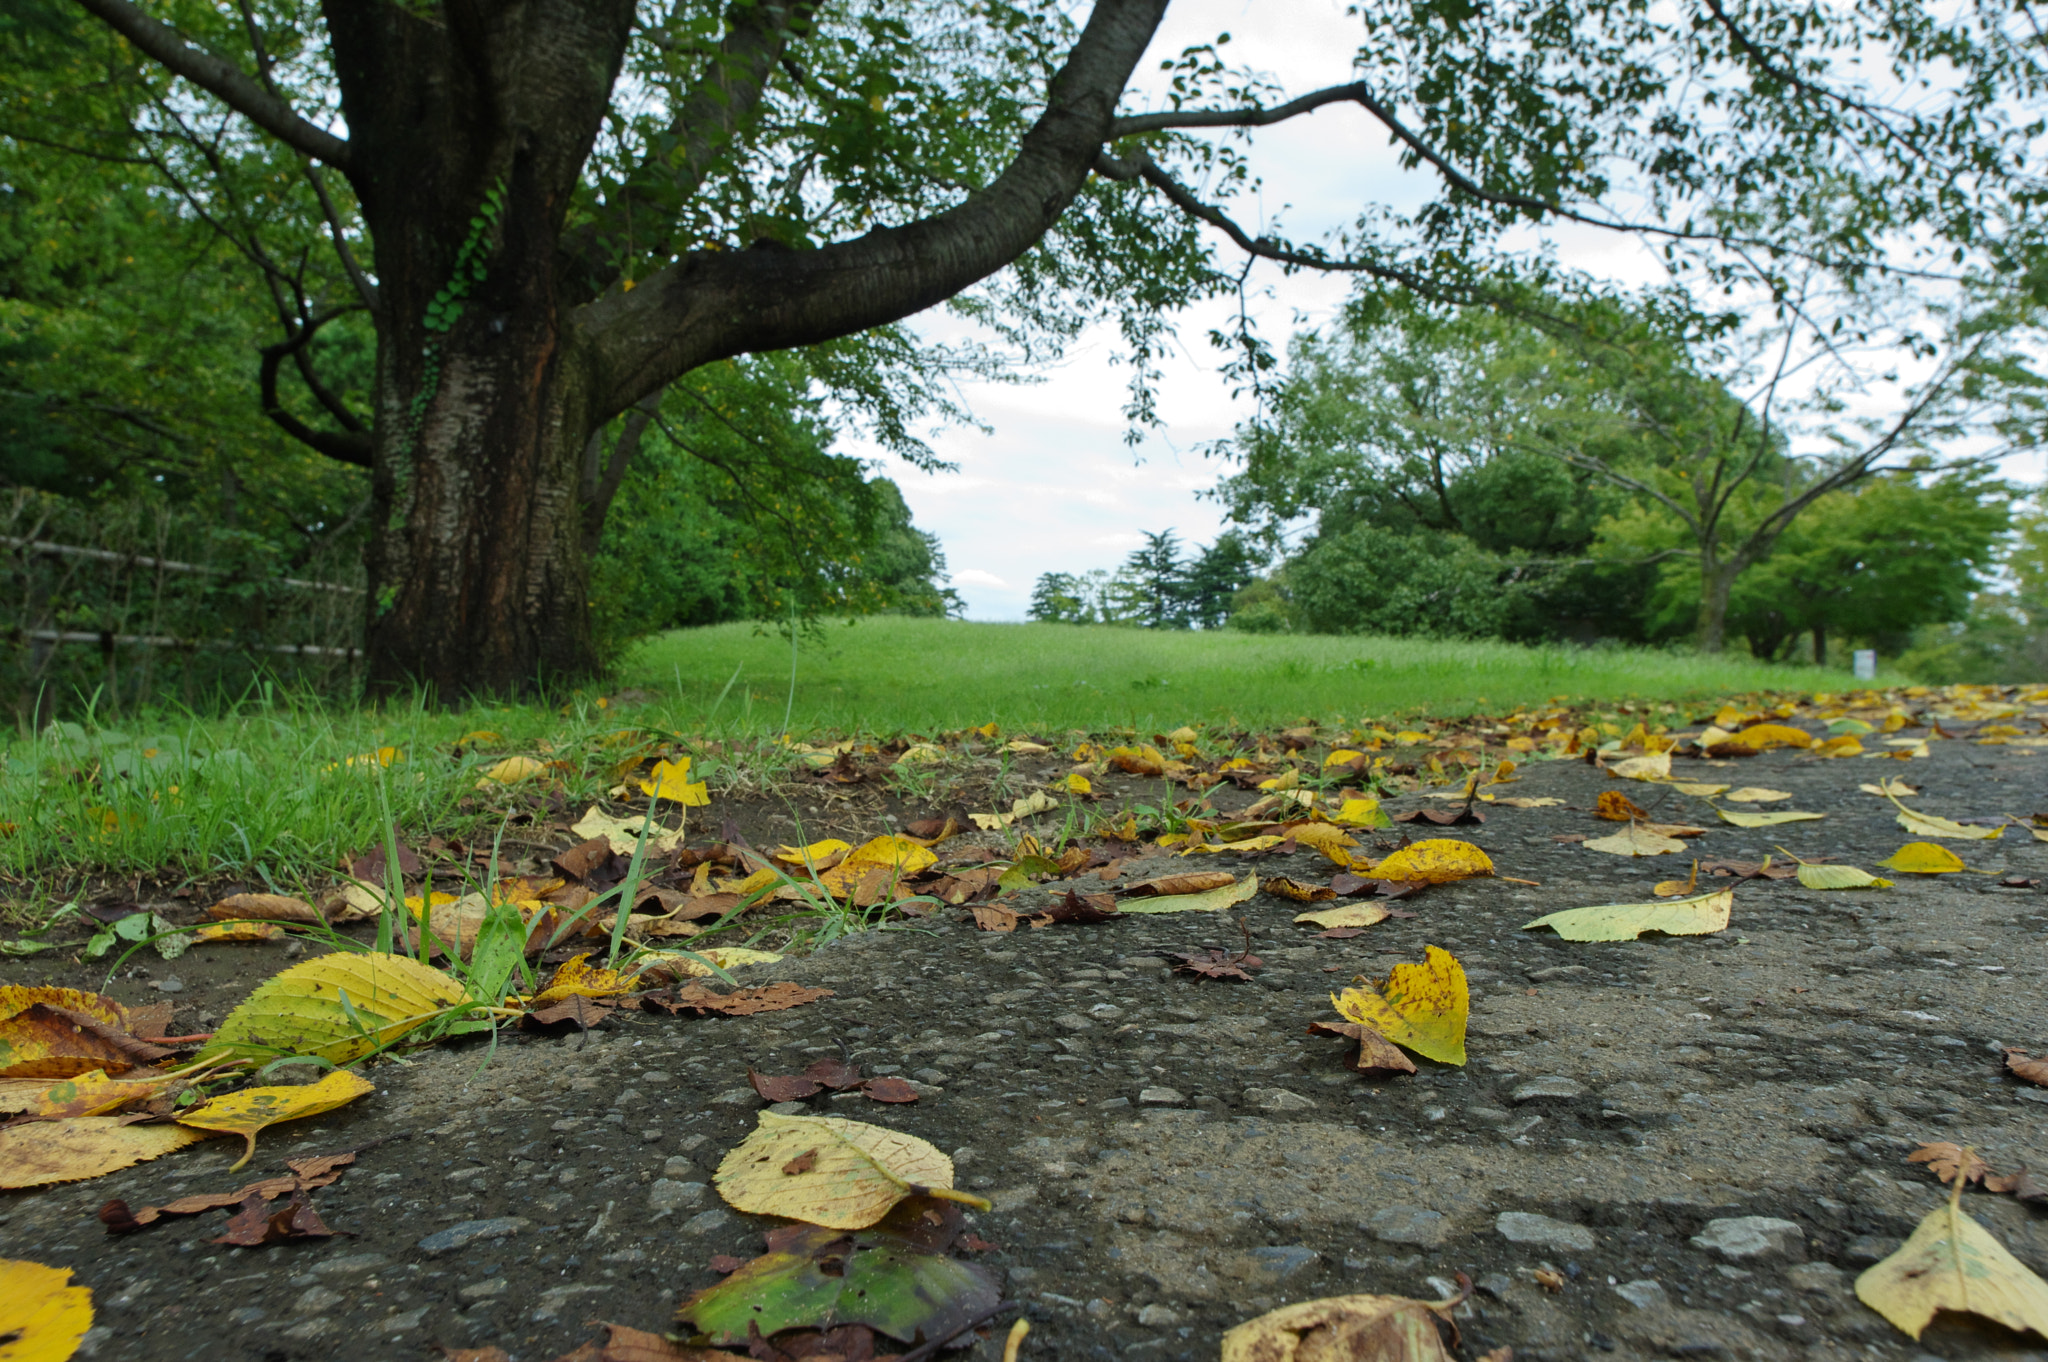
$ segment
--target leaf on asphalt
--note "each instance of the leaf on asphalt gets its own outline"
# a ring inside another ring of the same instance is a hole
[[[1980,1183],[1993,1172],[1990,1167],[1973,1149],[1967,1149],[1950,1142],[1923,1144],[1907,1156],[1906,1162],[1925,1164],[1941,1183],[1948,1184],[1960,1171],[1966,1183]]]
[[[283,1055],[311,1055],[342,1065],[390,1044],[467,998],[459,981],[408,957],[389,954],[338,952],[299,963],[263,982],[224,1020],[195,1060],[203,1062],[231,1058],[273,1059]]]
[[[1126,894],[1137,897],[1156,896],[1177,896],[1203,892],[1236,883],[1236,875],[1227,871],[1198,871],[1172,875],[1136,882],[1126,887]]]
[[[1118,916],[1119,910],[1115,896],[1107,893],[1081,894],[1069,889],[1061,899],[1033,916],[1033,927],[1051,923],[1072,924],[1095,924]]]
[[[285,1242],[296,1242],[334,1237],[335,1232],[328,1228],[313,1209],[304,1191],[295,1191],[288,1205],[274,1211],[263,1197],[253,1195],[245,1200],[240,1210],[227,1224],[225,1233],[210,1242],[243,1247],[256,1247]]]
[[[579,1031],[587,1031],[599,1025],[611,1016],[615,1008],[609,1004],[581,995],[571,995],[557,1002],[528,1010],[519,1019],[521,1026],[532,1029],[572,1023]]]
[[[1673,781],[1670,786],[1675,790],[1690,796],[1710,798],[1718,795],[1729,789],[1729,785],[1700,782]]]
[[[159,1157],[208,1137],[210,1133],[175,1125],[125,1124],[127,1117],[97,1116],[17,1124],[0,1129],[0,1189],[22,1188],[92,1178]]]
[[[1470,842],[1452,839],[1427,839],[1398,850],[1370,867],[1371,874],[1377,879],[1435,884],[1494,875],[1494,866],[1485,851]]]
[[[1148,896],[1127,897],[1118,904],[1123,914],[1155,914],[1200,911],[1221,911],[1251,898],[1260,888],[1260,879],[1252,874],[1242,881],[1228,882],[1200,891],[1175,893],[1153,893]],[[1155,885],[1190,877],[1176,876],[1145,883]],[[1132,886],[1133,891],[1146,886]]]
[[[1701,864],[1696,860],[1693,864],[1692,870],[1687,880],[1683,881],[1672,880],[1660,882],[1653,886],[1652,893],[1659,898],[1668,898],[1681,897],[1692,893],[1696,890]]]
[[[229,896],[217,902],[207,910],[207,917],[216,921],[258,919],[320,924],[326,921],[325,916],[311,904],[300,898],[272,894],[244,893]]]
[[[1965,863],[1950,850],[1937,844],[1926,842],[1912,842],[1904,845],[1889,858],[1877,863],[1882,867],[1902,873],[1927,875],[1963,872],[1966,868]]]
[[[0,1259],[0,1358],[8,1362],[63,1362],[74,1355],[95,1321],[90,1289],[72,1283],[72,1270],[22,1260]]]
[[[298,1191],[322,1188],[339,1180],[344,1170],[355,1162],[356,1152],[351,1152],[287,1160],[286,1165],[293,1172],[288,1176],[265,1178],[228,1193],[188,1195],[163,1204],[131,1210],[124,1201],[111,1201],[101,1208],[99,1217],[111,1233],[131,1233],[146,1227],[166,1215],[189,1215],[240,1205],[253,1196],[269,1201]]]
[[[906,1343],[947,1337],[994,1309],[1002,1294],[988,1271],[945,1254],[957,1234],[958,1220],[940,1201],[909,1197],[893,1214],[864,1232],[850,1233],[814,1225],[790,1225],[768,1232],[766,1254],[736,1267],[727,1279],[695,1294],[676,1313],[686,1333],[700,1334],[714,1344],[749,1344],[753,1338],[776,1338],[751,1355],[784,1358],[867,1358],[895,1354],[875,1346],[869,1330]]]
[[[1913,796],[1918,794],[1919,790],[1901,779],[1885,778],[1876,783],[1863,783],[1858,786],[1860,792],[1880,797]]]
[[[1987,826],[1962,824],[1948,819],[1907,809],[1900,805],[1896,821],[1900,827],[1913,834],[1959,840],[1997,840],[2005,829],[2003,824]]]
[[[1287,833],[1298,845],[1314,849],[1338,866],[1348,869],[1350,862],[1350,851],[1360,846],[1355,839],[1334,825],[1325,823],[1299,823],[1288,828]]]
[[[1381,828],[1391,826],[1391,820],[1381,807],[1378,799],[1368,798],[1344,799],[1332,818],[1334,822],[1348,827]]]
[[[2007,1047],[2004,1051],[2005,1067],[2018,1077],[2040,1086],[2048,1086],[2048,1058],[2039,1058],[2022,1049]]]
[[[917,874],[935,864],[938,858],[922,841],[902,835],[885,835],[874,838],[849,852],[838,867],[839,873],[858,872],[874,869],[885,869],[901,876]]]
[[[667,760],[658,761],[651,770],[650,777],[639,782],[642,792],[665,803],[687,806],[707,806],[710,802],[705,782],[691,782],[688,778],[693,759],[685,756],[673,761]]]
[[[1264,968],[1264,962],[1258,957],[1245,952],[1233,952],[1213,947],[1194,952],[1170,951],[1166,953],[1180,962],[1174,966],[1174,972],[1190,974],[1198,978],[1231,979],[1252,983],[1252,972]]]
[[[25,1109],[38,1116],[73,1117],[110,1114],[131,1103],[148,1098],[177,1083],[176,1079],[157,1077],[134,1080],[111,1079],[103,1070],[93,1070],[75,1076],[57,1080],[37,1095]]]
[[[562,963],[539,992],[522,1001],[525,1007],[533,1009],[559,1002],[571,996],[599,999],[611,997],[630,991],[639,985],[635,973],[589,964],[590,953],[581,953]]]
[[[1265,891],[1296,902],[1306,903],[1326,901],[1336,897],[1335,891],[1329,886],[1300,881],[1285,877],[1273,876],[1262,881],[1262,887]]]
[[[978,930],[1002,933],[1013,932],[1022,918],[1022,914],[994,905],[974,904],[969,907]]]
[[[1553,797],[1491,797],[1482,795],[1481,798],[1490,798],[1495,805],[1525,809],[1559,806],[1565,801]]]
[[[247,943],[262,943],[284,939],[284,929],[275,923],[250,921],[218,922],[192,932],[192,944]]]
[[[1675,936],[1713,934],[1728,926],[1733,900],[1733,890],[1720,890],[1685,898],[1649,903],[1602,905],[1558,911],[1523,924],[1523,931],[1547,926],[1567,941],[1617,941],[1638,939],[1645,931]]]
[[[790,1009],[834,996],[833,990],[808,987],[784,981],[760,987],[744,988],[723,995],[702,984],[694,984],[678,990],[671,997],[653,996],[648,1001],[673,1013],[685,1010],[734,1016],[747,1016]]]
[[[1829,758],[1844,758],[1864,755],[1864,748],[1858,736],[1853,734],[1839,734],[1814,744],[1812,750],[1815,756]]]
[[[722,969],[729,971],[753,965],[777,962],[784,958],[780,953],[737,947],[718,947],[708,946],[688,954],[666,951],[651,952],[640,956],[633,962],[638,976],[643,979],[668,980],[697,977],[702,978],[714,977],[714,970],[693,956],[700,956]]]
[[[1764,723],[1751,726],[1734,733],[1728,741],[1728,745],[1740,746],[1758,752],[1766,751],[1781,747],[1807,748],[1813,745],[1813,737],[1802,730],[1785,724]]]
[[[1298,914],[1293,920],[1297,924],[1306,923],[1327,929],[1367,927],[1388,919],[1391,915],[1390,910],[1373,903],[1356,903]]]
[[[0,987],[0,1076],[18,1078],[63,1078],[98,1070],[119,1073],[167,1058],[171,1051],[133,1036],[131,1012],[112,1000],[90,992],[57,987],[9,985]]]
[[[1866,1270],[1854,1283],[1857,1297],[1916,1340],[1939,1311],[1973,1314],[2019,1332],[2030,1330],[2048,1337],[2048,1286],[1960,1207],[1964,1179],[1952,1181],[1950,1199],[1922,1219],[1910,1238],[1894,1254]]]
[[[221,1133],[240,1133],[246,1140],[245,1154],[228,1171],[240,1170],[254,1156],[257,1134],[274,1124],[332,1111],[375,1090],[374,1085],[349,1070],[336,1069],[309,1085],[256,1087],[220,1096],[179,1113],[175,1118],[180,1125]]]
[[[1485,820],[1485,811],[1468,803],[1464,806],[1456,809],[1416,809],[1393,815],[1393,821],[1399,823],[1425,822],[1438,826],[1470,825],[1483,824]]]
[[[1385,984],[1376,989],[1351,987],[1331,999],[1341,1016],[1372,1028],[1399,1046],[1445,1064],[1465,1064],[1464,1038],[1469,1015],[1469,992],[1463,967],[1450,952],[1428,945],[1424,964],[1404,963],[1394,966]]]
[[[1401,1073],[1414,1074],[1416,1070],[1414,1063],[1401,1050],[1372,1028],[1355,1022],[1332,1022],[1317,1021],[1307,1028],[1307,1034],[1346,1037],[1356,1042],[1356,1049],[1346,1065],[1354,1070],[1369,1077],[1386,1077]]]
[[[1449,1312],[1463,1299],[1463,1294],[1436,1304],[1403,1297],[1360,1294],[1317,1299],[1283,1306],[1230,1329],[1221,1340],[1221,1362],[1336,1362],[1340,1359],[1358,1359],[1362,1362],[1453,1362],[1454,1356],[1445,1346],[1442,1332],[1447,1328],[1457,1337]]]
[[[582,839],[604,838],[612,851],[619,855],[632,855],[638,845],[642,830],[649,826],[645,815],[637,815],[627,818],[616,818],[605,814],[595,805],[591,805],[584,816],[570,827],[570,831]],[[647,832],[646,850],[651,855],[670,853],[683,845],[686,834],[683,828],[667,831],[657,826]]]
[[[921,1094],[908,1081],[892,1075],[870,1079],[861,1085],[861,1094],[871,1100],[891,1104],[906,1104],[918,1101]]]
[[[1723,821],[1732,825],[1748,828],[1775,826],[1795,822],[1821,820],[1825,814],[1797,811],[1751,812],[1716,808],[1716,812]]]
[[[1634,857],[1667,854],[1686,850],[1686,843],[1654,831],[1644,824],[1632,823],[1626,828],[1604,837],[1587,839],[1582,843],[1586,848],[1610,854]]]
[[[1626,822],[1648,820],[1648,811],[1639,806],[1625,794],[1617,790],[1605,790],[1598,795],[1595,812],[1597,817],[1612,821]]]
[[[1664,781],[1670,778],[1671,755],[1668,751],[1650,755],[1622,760],[1607,767],[1608,774],[1615,777],[1645,781]]]
[[[1797,878],[1802,886],[1816,890],[1842,890],[1864,888],[1888,888],[1894,886],[1894,881],[1877,877],[1854,866],[1800,864],[1797,869]]]
[[[945,1198],[988,1209],[986,1200],[952,1190],[952,1160],[925,1140],[881,1127],[835,1117],[789,1117],[762,1110],[757,1129],[725,1156],[714,1176],[714,1184],[727,1202],[741,1212],[782,1216],[836,1229],[860,1229],[878,1222],[902,1199],[913,1194],[943,1194]],[[784,1171],[812,1150],[817,1157],[796,1173]]]
[[[1744,787],[1728,792],[1725,797],[1730,801],[1751,803],[1772,802],[1792,798],[1792,793],[1757,787]]]

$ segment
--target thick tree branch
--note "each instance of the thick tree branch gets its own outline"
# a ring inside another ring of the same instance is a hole
[[[1014,159],[987,187],[933,217],[811,251],[769,249],[697,254],[658,272],[632,291],[606,295],[577,312],[578,338],[597,371],[595,418],[605,418],[697,365],[740,353],[806,345],[893,322],[944,301],[1011,263],[1043,238],[1082,187],[1113,121],[1115,104],[1164,15],[1168,0],[1098,0],[1064,65],[1050,83],[1045,111],[1024,138]]]
[[[663,394],[658,390],[639,401],[627,415],[608,461],[604,457],[602,429],[594,434],[586,451],[582,488],[585,551],[594,552],[601,538],[605,521],[648,428],[658,416]]]
[[[129,0],[76,0],[79,4],[163,67],[212,94],[291,147],[328,164],[347,170],[349,143],[314,125],[232,63],[193,45],[177,31],[151,17]]]
[[[732,0],[723,39],[692,88],[675,105],[666,131],[597,215],[562,245],[568,293],[577,300],[593,297],[616,277],[619,259],[642,251],[660,257],[671,253],[677,222],[676,206],[698,189],[719,157],[757,113],[772,74],[784,58],[790,38],[807,30],[819,0]]]
[[[289,435],[322,455],[353,466],[368,468],[372,466],[372,439],[368,432],[360,429],[341,432],[322,431],[306,424],[284,407],[278,394],[278,375],[282,360],[306,347],[318,329],[318,323],[302,328],[295,336],[262,349],[259,371],[260,401],[265,415]]]

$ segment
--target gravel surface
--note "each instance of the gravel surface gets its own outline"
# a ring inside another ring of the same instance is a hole
[[[2015,827],[1997,842],[1950,842],[1980,874],[1910,878],[1884,891],[1813,892],[1790,880],[1740,882],[1730,929],[1715,937],[1575,945],[1519,925],[1558,908],[1647,899],[1652,882],[1684,874],[1688,857],[1625,860],[1552,839],[1614,830],[1588,812],[1603,788],[1659,797],[1658,817],[1707,824],[1700,855],[1757,860],[1777,846],[1872,868],[1905,841],[1889,804],[1855,789],[1883,772],[1924,786],[1915,806],[1951,817],[2029,814],[2048,803],[2047,760],[2026,747],[1937,742],[1923,761],[1818,760],[1786,750],[1734,763],[1680,762],[1681,777],[1776,787],[1825,820],[1757,830],[1723,827],[1701,801],[1608,777],[1578,762],[1534,764],[1500,793],[1563,798],[1565,807],[1491,810],[1484,826],[1427,831],[1478,842],[1507,877],[1442,886],[1393,906],[1414,912],[1337,941],[1291,921],[1301,906],[1262,894],[1225,917],[1156,917],[1000,935],[976,931],[960,910],[748,972],[835,989],[833,999],[769,1016],[691,1020],[624,1012],[590,1034],[447,1046],[369,1070],[380,1091],[336,1113],[266,1133],[250,1170],[224,1171],[240,1151],[215,1143],[96,1181],[8,1195],[0,1204],[0,1254],[75,1268],[100,1310],[85,1356],[131,1359],[421,1358],[430,1346],[502,1345],[523,1362],[545,1362],[592,1338],[599,1319],[661,1330],[720,1254],[753,1257],[766,1222],[724,1209],[708,1176],[762,1106],[744,1079],[840,1054],[922,1085],[911,1107],[840,1095],[805,1105],[914,1133],[953,1153],[960,1182],[995,1203],[969,1222],[1034,1324],[1025,1358],[1214,1358],[1222,1330],[1283,1302],[1365,1290],[1437,1298],[1462,1271],[1479,1289],[1459,1313],[1468,1356],[1509,1344],[1518,1358],[2048,1358],[2040,1342],[1944,1322],[1915,1344],[1853,1298],[1854,1274],[1892,1249],[1945,1193],[1906,1153],[1923,1140],[1973,1144],[1999,1169],[2048,1168],[2048,1094],[2001,1071],[1999,1044],[2048,1050],[2044,891],[1999,886],[2001,876],[2048,878],[2048,846]],[[1458,954],[1474,993],[1468,1066],[1370,1082],[1344,1068],[1345,1042],[1307,1037],[1332,988],[1420,956],[1425,942]],[[190,1217],[117,1239],[93,1217],[110,1197],[140,1204],[241,1185],[297,1156],[359,1147],[389,1135],[314,1202],[341,1239],[247,1251],[214,1244],[226,1213]],[[1965,1206],[2035,1271],[2048,1273],[2048,1219],[2011,1198],[1972,1193]],[[1165,950],[1239,944],[1241,914],[1267,967],[1250,985],[1170,974]],[[1329,862],[1305,853],[1222,867],[1327,880]],[[108,991],[143,1002],[164,996],[127,979]]]

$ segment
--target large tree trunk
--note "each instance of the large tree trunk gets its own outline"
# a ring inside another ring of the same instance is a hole
[[[1745,564],[1739,557],[1724,561],[1704,556],[1701,563],[1701,595],[1697,614],[1696,637],[1698,650],[1710,654],[1719,654],[1725,650],[1726,619],[1733,583]]]

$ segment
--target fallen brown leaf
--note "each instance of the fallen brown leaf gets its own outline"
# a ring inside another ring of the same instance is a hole
[[[188,1215],[240,1205],[253,1196],[266,1201],[301,1191],[312,1190],[334,1184],[358,1156],[351,1151],[337,1154],[286,1160],[292,1175],[262,1179],[229,1193],[190,1195],[157,1206],[146,1206],[131,1212],[125,1201],[112,1200],[100,1209],[99,1217],[111,1233],[129,1233],[142,1229],[166,1215]]]
[[[1197,952],[1172,951],[1167,953],[1180,961],[1173,971],[1209,979],[1233,979],[1245,982],[1252,982],[1252,972],[1263,968],[1263,962],[1259,957],[1246,953],[1235,953],[1215,948],[1207,948]]]
[[[1981,1182],[1991,1173],[1989,1165],[1971,1149],[1967,1150],[1951,1142],[1938,1142],[1923,1145],[1907,1156],[1907,1162],[1925,1164],[1943,1184],[1949,1183],[1961,1169],[1965,1184]]]
[[[1358,1047],[1347,1064],[1350,1068],[1368,1077],[1387,1077],[1401,1073],[1414,1074],[1417,1070],[1411,1059],[1376,1030],[1358,1023],[1343,1022],[1335,1023],[1318,1021],[1307,1027],[1307,1034],[1346,1037],[1356,1042]]]
[[[1062,899],[1034,917],[1034,925],[1040,925],[1040,920],[1052,923],[1086,925],[1102,922],[1119,916],[1115,896],[1109,893],[1081,894],[1068,890]]]
[[[2006,1068],[2016,1076],[2038,1085],[2048,1086],[2048,1058],[2035,1057],[2025,1050],[2008,1047],[2004,1051]]]
[[[1469,805],[1456,809],[1423,808],[1390,815],[1393,822],[1400,823],[1424,822],[1441,826],[1481,824],[1485,822],[1485,810]]]
[[[739,989],[728,994],[721,994],[701,984],[677,990],[666,999],[661,994],[646,995],[642,1001],[673,1013],[685,1010],[735,1016],[745,1016],[790,1009],[836,995],[833,990],[807,987],[784,981],[760,987]]]
[[[1315,884],[1278,876],[1262,879],[1261,886],[1264,890],[1294,901],[1306,903],[1326,901],[1336,897],[1338,892],[1333,886]]]
[[[1612,821],[1648,820],[1648,811],[1639,806],[1624,793],[1617,790],[1607,790],[1599,794],[1595,811],[1597,817]]]
[[[2009,1195],[2023,1202],[2048,1202],[2048,1188],[2037,1182],[2023,1165],[2015,1175],[1992,1175],[1985,1178],[1983,1184],[1986,1190],[1995,1193]]]
[[[1126,895],[1134,897],[1163,897],[1198,893],[1235,884],[1237,876],[1229,872],[1210,871],[1176,874],[1138,882],[1126,887]]]
[[[544,1026],[572,1023],[582,1030],[589,1030],[610,1017],[615,1008],[583,995],[573,994],[555,1003],[527,1013],[521,1018],[522,1024]]]
[[[207,910],[207,917],[216,921],[262,919],[324,924],[326,917],[309,902],[295,897],[271,894],[243,893],[222,899]]]
[[[264,1198],[253,1194],[244,1200],[241,1211],[228,1221],[227,1232],[210,1241],[244,1247],[255,1247],[278,1243],[333,1237],[336,1233],[324,1224],[311,1205],[305,1192],[297,1191],[286,1206],[274,1212]]]
[[[812,1148],[786,1162],[781,1169],[785,1175],[794,1176],[809,1172],[815,1167],[818,1157],[818,1149]]]
[[[919,1093],[905,1080],[892,1075],[868,1079],[861,1087],[862,1094],[872,1100],[892,1104],[912,1103],[919,1100]]]
[[[748,1083],[764,1101],[774,1103],[803,1100],[823,1092],[823,1085],[811,1078],[801,1075],[775,1076],[760,1074],[750,1067],[747,1071]]]
[[[989,905],[972,905],[971,910],[975,924],[980,930],[1001,933],[1013,932],[1021,919],[1021,915],[1008,909]]]

